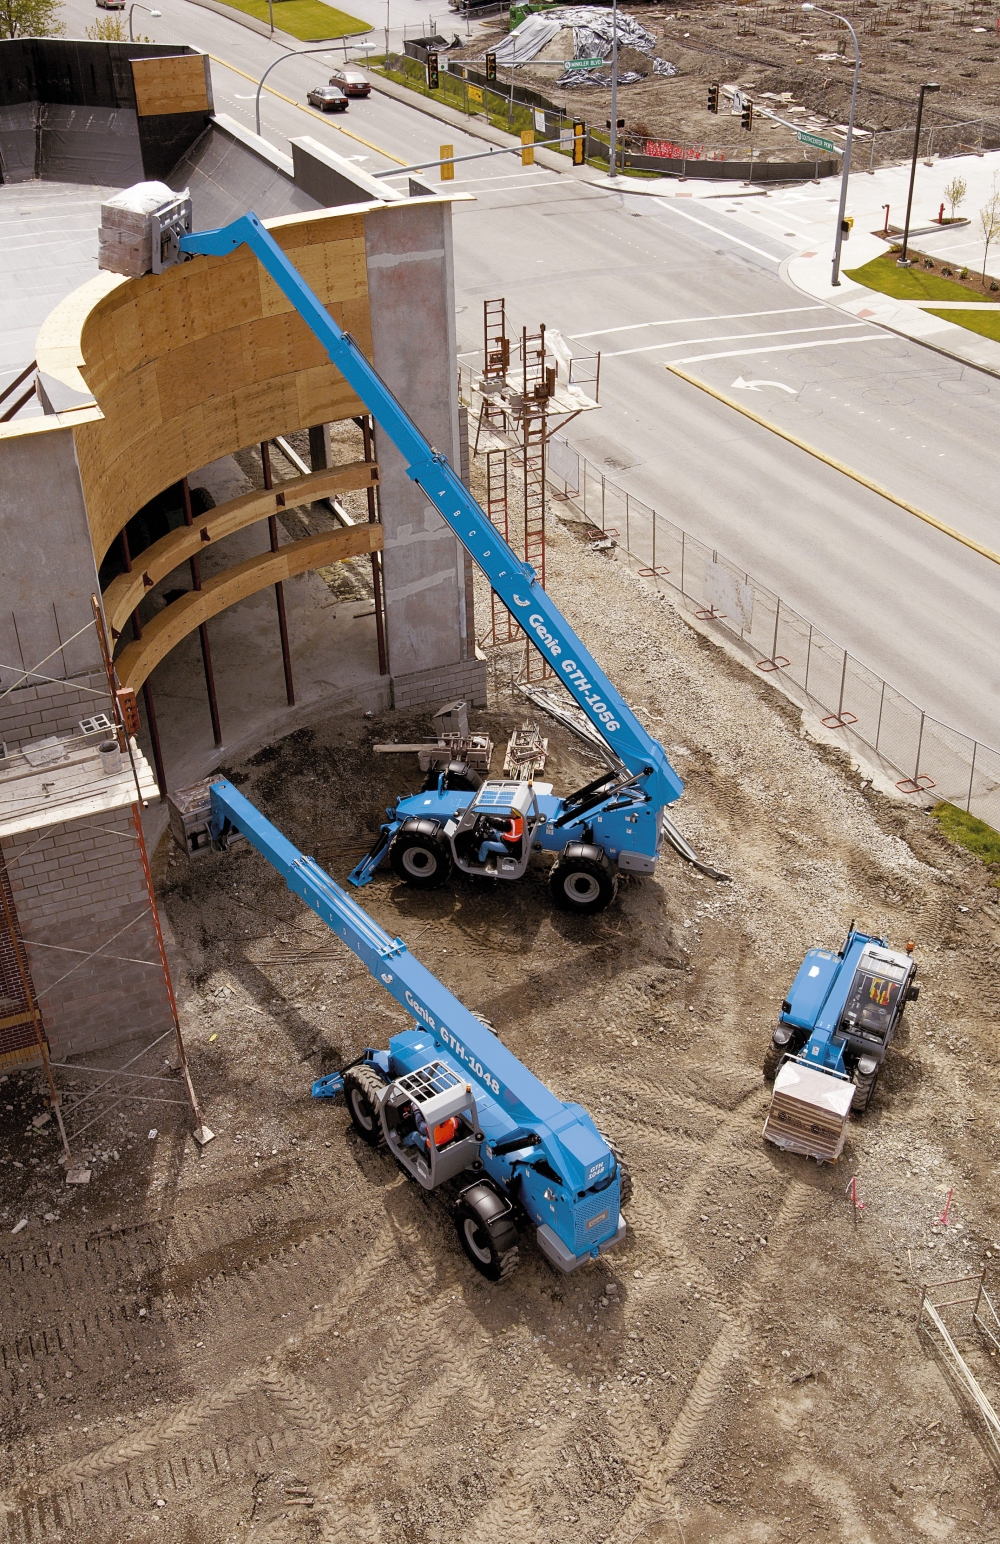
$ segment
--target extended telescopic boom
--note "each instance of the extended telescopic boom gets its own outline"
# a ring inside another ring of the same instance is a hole
[[[532,566],[520,561],[441,454],[434,450],[350,336],[341,329],[252,211],[224,228],[181,236],[180,253],[222,255],[246,244],[328,352],[330,358],[404,458],[408,477],[416,482],[484,572],[494,590],[578,704],[658,809],[677,801],[684,787],[661,745],[643,727],[538,582]]]

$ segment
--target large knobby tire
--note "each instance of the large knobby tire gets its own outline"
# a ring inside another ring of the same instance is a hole
[[[864,1114],[869,1107],[874,1090],[878,1080],[879,1071],[877,1067],[873,1073],[865,1075],[855,1070],[853,1077],[855,1092],[851,1106],[852,1113],[859,1114]]]
[[[345,1096],[349,1114],[354,1128],[363,1141],[373,1148],[377,1148],[383,1144],[383,1134],[378,1108],[378,1096],[384,1085],[382,1080],[371,1067],[361,1066],[348,1071],[344,1077]]]
[[[632,1198],[633,1192],[633,1182],[630,1169],[618,1144],[607,1137],[602,1131],[601,1136],[615,1158],[619,1173],[620,1197],[619,1207],[622,1211]]]
[[[612,903],[617,893],[617,875],[592,858],[577,857],[558,860],[550,873],[549,888],[554,904],[561,909],[581,915],[589,915],[603,911]]]
[[[777,1075],[783,1057],[791,1048],[791,1044],[777,1047],[772,1040],[763,1059],[763,1077],[765,1082],[772,1083]]]
[[[491,1229],[475,1204],[463,1199],[456,1206],[454,1214],[456,1228],[461,1246],[473,1267],[490,1282],[501,1282],[510,1277],[519,1265],[518,1235],[511,1216],[501,1218]]]
[[[442,887],[451,876],[453,864],[450,848],[446,838],[440,832],[430,835],[413,832],[400,832],[393,838],[389,852],[389,861],[394,873],[402,880],[415,888],[427,890]]]

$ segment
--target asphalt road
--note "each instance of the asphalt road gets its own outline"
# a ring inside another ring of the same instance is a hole
[[[729,557],[936,717],[995,746],[1000,742],[1000,666],[996,663],[1000,591],[996,567],[680,380],[663,368],[668,359],[909,500],[996,550],[1000,548],[1000,523],[994,510],[992,445],[1000,382],[807,298],[782,281],[779,266],[803,241],[787,194],[779,206],[729,190],[713,200],[658,199],[609,193],[543,168],[524,169],[511,157],[460,165],[453,189],[476,195],[454,209],[459,348],[471,358],[481,345],[482,300],[503,295],[513,331],[545,321],[583,349],[601,348],[601,410],[577,420],[567,432],[571,443],[617,483]],[[445,140],[460,154],[484,149],[482,142],[375,92],[333,123],[303,106],[305,89],[324,78],[325,58],[288,61],[269,80],[294,103],[264,91],[261,133],[284,150],[291,135],[311,133],[372,172],[432,158]],[[135,18],[155,41],[186,40],[212,53],[216,107],[253,128],[253,81],[281,50],[246,29],[184,0],[160,0],[163,19]],[[81,30],[95,13],[82,0],[69,0],[64,13]],[[833,187],[802,189],[802,200],[834,203]]]

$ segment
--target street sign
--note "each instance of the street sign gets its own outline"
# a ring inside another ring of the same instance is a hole
[[[573,70],[588,70],[605,66],[605,61],[600,58],[576,58],[566,62],[566,68]]]
[[[798,141],[812,147],[830,152],[836,152],[838,148],[834,143],[828,140],[804,131],[797,131],[797,137]]]

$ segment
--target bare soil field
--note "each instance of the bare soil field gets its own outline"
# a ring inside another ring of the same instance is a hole
[[[717,116],[707,111],[707,88],[710,81],[740,85],[759,104],[815,134],[847,122],[853,73],[853,49],[847,29],[828,17],[803,15],[800,5],[735,5],[729,0],[710,0],[679,12],[660,5],[623,7],[656,37],[655,53],[676,66],[677,76],[654,76],[619,88],[618,109],[630,134],[710,147],[753,147],[766,159],[804,159],[806,154],[791,131],[756,114],[752,135],[743,131],[724,100]],[[1000,43],[995,13],[978,4],[917,3],[901,6],[854,0],[843,10],[857,30],[862,58],[856,126],[869,132],[913,128],[920,82],[938,81],[941,91],[925,103],[924,128],[982,119],[1000,121]],[[560,65],[534,61],[517,69],[517,79],[599,129],[611,115],[609,89],[556,87]],[[474,46],[455,51],[453,57],[477,59],[504,33],[481,28]],[[978,138],[971,128],[966,135],[951,136],[938,147],[955,154],[966,139],[973,149]],[[864,166],[864,141],[855,148],[856,165]],[[902,158],[910,152],[901,139],[895,154]],[[629,52],[629,67],[638,63],[633,50]]]
[[[492,1544],[793,1544],[982,1544],[998,1540],[998,1482],[974,1424],[914,1327],[921,1283],[995,1266],[998,1246],[997,890],[983,865],[947,841],[929,814],[876,792],[840,753],[810,742],[790,704],[730,659],[631,574],[557,529],[548,548],[549,587],[610,674],[666,746],[688,783],[676,817],[705,858],[733,876],[720,886],[666,854],[654,879],[626,882],[611,909],[590,921],[553,912],[541,868],[518,886],[414,892],[383,872],[359,898],[564,1098],[578,1098],[625,1151],[637,1181],[623,1246],[565,1278],[524,1237],[520,1271],[498,1288],[469,1268],[445,1211],[354,1136],[344,1108],[310,1100],[310,1080],[403,1026],[403,1015],[252,849],[188,863],[165,837],[155,855],[157,886],[169,925],[192,1070],[217,1140],[198,1152],[183,1107],[120,1105],[88,1134],[89,1188],[66,1188],[50,1130],[30,1127],[42,1099],[35,1074],[7,1078],[0,1089],[5,1155],[0,1167],[0,1538],[13,1544],[320,1540]],[[760,1134],[769,1093],[759,1071],[776,1011],[807,946],[839,944],[852,918],[899,944],[914,938],[923,984],[865,1119],[855,1122],[840,1165],[820,1168],[764,1145]],[[426,717],[323,718],[226,770],[266,813],[342,882],[394,794],[419,785],[412,760],[373,755],[373,742],[425,734]],[[550,726],[552,780],[563,791],[594,775],[587,751]],[[1000,1398],[1000,1366],[971,1338],[966,1310],[954,1329],[990,1398]],[[500,697],[477,720],[501,746],[524,709]],[[865,1209],[856,1222],[844,1189],[855,1174]],[[950,1186],[956,1194],[947,1229],[935,1224]]]

